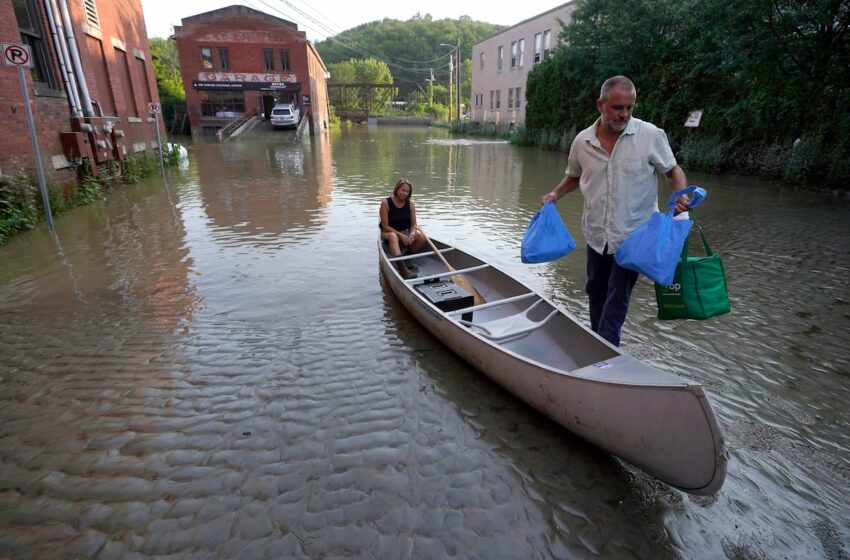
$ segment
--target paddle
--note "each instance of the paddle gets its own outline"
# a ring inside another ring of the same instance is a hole
[[[474,297],[474,302],[476,306],[486,302],[482,295],[478,292],[467,278],[462,275],[453,275],[454,282]],[[418,230],[423,236],[428,244],[438,257],[448,269],[449,271],[454,272],[455,270],[447,261],[440,252],[421,227],[416,226]]]

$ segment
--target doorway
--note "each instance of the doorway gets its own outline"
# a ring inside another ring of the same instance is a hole
[[[275,102],[274,96],[270,95],[262,95],[262,110],[264,117],[266,120],[270,119],[272,110],[274,106]]]

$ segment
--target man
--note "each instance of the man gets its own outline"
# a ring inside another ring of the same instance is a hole
[[[647,122],[631,117],[636,101],[636,91],[632,81],[622,75],[607,79],[602,86],[597,105],[600,116],[591,126],[578,134],[572,144],[564,179],[549,193],[542,197],[542,202],[555,202],[566,194],[580,188],[584,197],[582,229],[587,242],[587,268],[586,291],[588,295],[592,330],[617,347],[620,342],[620,332],[627,313],[631,294],[639,273],[621,267],[614,261],[614,253],[623,241],[658,209],[657,190],[657,174],[663,174],[672,192],[686,187],[686,176],[677,164],[664,131]],[[677,199],[677,212],[688,208],[687,196]]]

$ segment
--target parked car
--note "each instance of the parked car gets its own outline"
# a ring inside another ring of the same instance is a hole
[[[271,123],[274,128],[296,128],[300,119],[300,112],[293,104],[278,104],[273,107],[271,114]]]

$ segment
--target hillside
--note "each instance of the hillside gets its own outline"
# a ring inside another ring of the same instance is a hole
[[[451,19],[433,20],[427,15],[414,17],[406,21],[387,19],[363,24],[320,42],[316,43],[316,47],[326,65],[355,58],[375,58],[385,62],[389,67],[396,82],[423,82],[429,78],[432,70],[437,81],[445,81],[448,75],[449,55],[452,51],[451,47],[442,45],[456,45],[460,40],[461,60],[466,61],[471,58],[472,45],[504,28],[504,26],[474,21],[465,15],[456,20]]]

